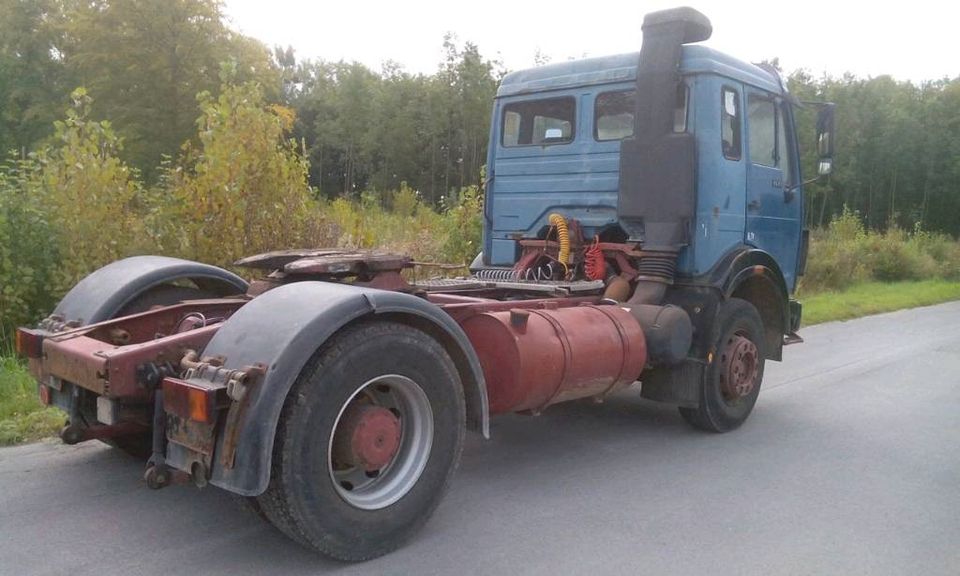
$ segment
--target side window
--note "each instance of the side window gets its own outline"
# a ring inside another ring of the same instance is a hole
[[[792,129],[787,131],[787,119],[791,117],[787,112],[786,108],[788,104],[782,103],[777,108],[777,131],[781,144],[780,153],[781,165],[783,172],[783,180],[785,185],[789,186],[793,184],[793,179],[794,143]]]
[[[742,155],[741,139],[740,101],[739,94],[733,89],[724,87],[721,92],[721,129],[722,149],[724,157],[731,160],[740,160]]]
[[[531,145],[547,145],[568,143],[574,139],[575,127],[575,102],[572,96],[531,101],[518,102],[506,105],[504,109],[501,129],[503,146],[507,147]]]
[[[771,99],[750,94],[748,102],[748,113],[747,118],[749,134],[749,158],[752,163],[772,167],[778,167],[779,159],[777,147],[777,132],[778,117],[776,103]]]
[[[636,90],[607,92],[599,94],[596,98],[594,120],[594,138],[599,141],[619,140],[632,136],[634,132],[634,116],[636,105]],[[674,133],[682,133],[687,131],[687,123],[689,92],[689,87],[682,83],[678,86],[674,111],[673,128]]]
[[[596,99],[594,120],[594,136],[597,141],[619,140],[634,135],[634,115],[636,104],[636,90],[627,91],[607,92],[599,94]]]

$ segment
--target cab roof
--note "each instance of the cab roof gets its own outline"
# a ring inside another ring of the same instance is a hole
[[[543,92],[585,86],[628,82],[636,80],[639,52],[629,53],[562,62],[509,73],[503,79],[497,92],[497,98],[502,97]],[[737,80],[776,94],[784,94],[779,80],[774,74],[756,65],[745,62],[703,45],[685,45],[682,52],[681,73],[686,74],[711,73]]]

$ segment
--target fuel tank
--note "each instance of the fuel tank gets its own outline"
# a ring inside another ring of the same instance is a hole
[[[480,360],[487,386],[490,414],[529,410],[539,411],[551,404],[601,394],[636,381],[646,362],[646,342],[640,325],[629,311],[614,305],[585,305],[555,309],[516,309],[506,312],[490,312],[469,317],[461,324]]]

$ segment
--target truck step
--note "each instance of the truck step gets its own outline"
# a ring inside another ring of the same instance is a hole
[[[784,336],[783,343],[784,346],[794,344],[801,343],[805,340],[796,332],[794,331]]]

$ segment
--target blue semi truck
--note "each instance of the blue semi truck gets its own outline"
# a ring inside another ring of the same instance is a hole
[[[774,69],[745,63],[695,43],[709,39],[712,25],[700,12],[683,7],[647,15],[641,52],[551,65],[506,75],[494,101],[485,186],[483,249],[466,277],[417,281],[404,271],[415,264],[405,255],[337,249],[295,249],[250,256],[236,265],[262,272],[253,282],[215,266],[158,256],[133,257],[107,265],[78,283],[42,323],[17,330],[17,351],[27,359],[43,403],[60,407],[69,415],[60,437],[68,444],[99,439],[146,460],[145,483],[153,489],[186,482],[229,490],[292,539],[327,556],[355,562],[388,553],[411,537],[436,508],[459,462],[466,430],[490,437],[490,416],[506,413],[536,414],[559,402],[606,396],[636,386],[641,396],[677,406],[680,417],[701,430],[727,433],[745,422],[758,399],[766,360],[781,360],[783,345],[797,342],[802,307],[790,297],[804,268],[803,191],[795,116],[798,105]],[[833,105],[811,103],[819,109],[816,141],[820,177],[832,169]]]

